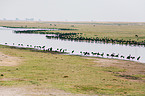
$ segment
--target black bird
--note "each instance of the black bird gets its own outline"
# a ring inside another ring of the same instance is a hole
[[[140,55],[137,59],[138,61],[140,59]]]
[[[63,49],[60,49],[60,53],[62,50]]]
[[[119,57],[119,54],[118,54],[113,57]]]
[[[107,54],[107,58],[109,55],[110,54]]]
[[[130,57],[133,59],[131,60],[135,59],[135,57]]]
[[[102,53],[101,55],[103,58],[104,54],[104,53]]]
[[[112,58],[115,56],[113,52],[111,55]]]
[[[119,57],[124,58],[126,58],[122,55]]]
[[[97,54],[98,55],[100,55],[99,51]]]
[[[91,52],[92,55],[96,55],[98,53]]]
[[[86,55],[90,55],[90,53],[88,52],[83,52],[85,56]]]
[[[130,55],[126,57],[128,58],[126,59],[130,59],[131,57],[131,55]]]
[[[41,47],[44,49],[45,47],[46,46]]]
[[[71,52],[74,53],[74,50]]]

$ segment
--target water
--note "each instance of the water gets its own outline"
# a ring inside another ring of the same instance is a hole
[[[67,52],[72,55],[74,54],[76,55],[81,55],[80,51],[87,52],[95,52],[104,53],[104,58],[107,58],[106,54],[110,54],[115,53],[117,55],[118,53],[120,57],[122,55],[126,57],[130,55],[136,57],[133,61],[137,61],[136,58],[139,56],[141,56],[140,60],[137,62],[140,62],[145,63],[145,47],[139,46],[130,46],[115,44],[114,45],[110,44],[96,43],[79,42],[63,40],[51,39],[47,39],[45,34],[16,34],[12,31],[15,30],[19,30],[16,28],[6,28],[0,27],[0,44],[3,44],[8,43],[8,45],[13,46],[17,46],[19,44],[23,44],[25,48],[28,45],[39,46],[45,46],[46,50],[47,49],[51,47],[55,50],[58,48],[67,49]],[[74,50],[74,53],[70,53]],[[115,58],[118,59],[122,59],[120,58]],[[12,44],[15,43],[15,45]],[[21,30],[23,29],[18,29]],[[113,57],[108,57],[111,58]]]

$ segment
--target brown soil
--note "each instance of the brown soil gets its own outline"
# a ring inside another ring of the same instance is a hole
[[[20,64],[21,59],[17,57],[14,57],[6,55],[0,52],[0,66],[16,66]]]
[[[78,94],[68,93],[62,90],[54,89],[52,89],[48,88],[49,89],[42,88],[44,89],[40,88],[41,89],[37,88],[32,87],[34,86],[30,86],[16,87],[5,87],[1,86],[0,89],[0,96],[98,96],[96,95],[92,95]]]

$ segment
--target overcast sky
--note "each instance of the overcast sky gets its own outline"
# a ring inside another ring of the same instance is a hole
[[[13,19],[14,20],[16,18],[22,19],[29,18],[34,18],[35,20],[42,19],[40,20],[53,21],[109,21],[132,22],[145,22],[145,0],[0,0],[0,17],[1,21],[3,18],[9,19]]]

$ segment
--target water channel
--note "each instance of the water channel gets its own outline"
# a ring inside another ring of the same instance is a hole
[[[124,60],[126,60],[126,57],[130,55],[135,57],[135,59],[130,61],[137,61],[137,62],[145,63],[145,47],[141,46],[134,46],[114,44],[94,43],[96,42],[82,42],[72,41],[56,39],[48,39],[46,38],[46,34],[18,34],[14,33],[14,30],[24,30],[24,29],[16,28],[8,28],[0,27],[0,44],[5,45],[5,43],[10,46],[18,46],[18,44],[23,44],[23,47],[27,47],[27,45],[40,46],[45,46],[46,50],[47,49],[51,47],[54,49],[52,50],[57,50],[57,48],[61,49],[67,49],[66,53],[67,52],[71,55],[83,55],[79,52],[90,52],[88,53],[95,52],[104,53],[104,58],[113,58],[111,57],[107,57],[106,54],[110,54],[115,53],[116,55],[119,54],[119,58],[117,56],[116,59],[122,59],[124,58],[120,58],[121,55],[125,56]],[[136,58],[140,56],[142,58],[140,58],[138,62],[137,60]],[[42,29],[32,29],[34,30],[40,30]],[[33,30],[31,29],[25,29],[26,30]],[[73,51],[74,49],[74,53],[70,53]],[[53,30],[58,30],[56,29],[50,29]],[[89,56],[94,56],[90,54]],[[15,45],[12,44],[14,43]],[[50,30],[49,28],[48,30]],[[97,58],[97,55],[96,56]]]

